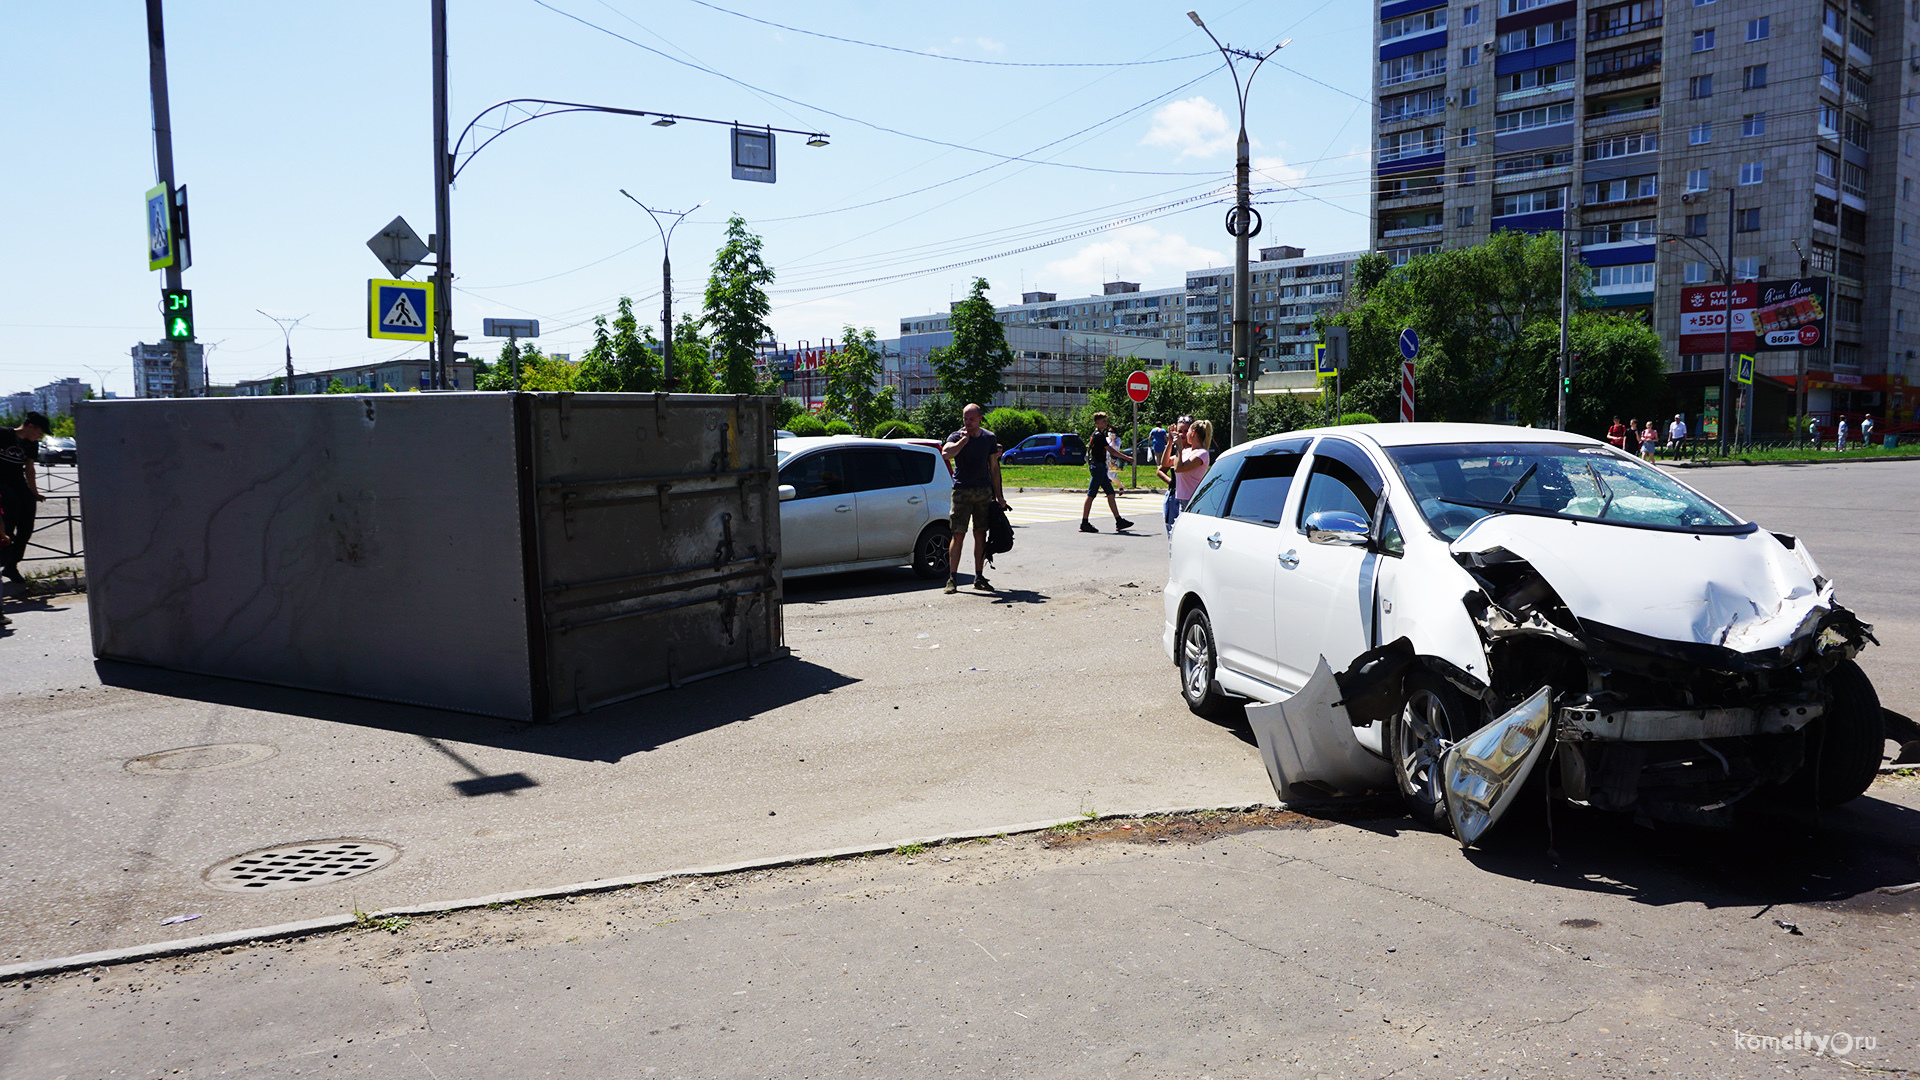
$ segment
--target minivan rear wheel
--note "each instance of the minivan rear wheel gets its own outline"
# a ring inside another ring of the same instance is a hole
[[[1217,658],[1216,643],[1205,608],[1195,606],[1182,619],[1176,650],[1183,698],[1191,712],[1204,717],[1217,718],[1227,713],[1234,707],[1234,701],[1219,691],[1215,682]]]
[[[1052,454],[1046,454],[1043,459],[1043,464],[1050,466],[1056,465],[1058,461],[1057,457]]]

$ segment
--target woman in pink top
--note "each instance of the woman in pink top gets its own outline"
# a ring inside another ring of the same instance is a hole
[[[1170,533],[1173,522],[1197,490],[1208,469],[1210,461],[1211,425],[1207,420],[1195,420],[1189,427],[1186,434],[1186,446],[1179,451],[1177,458],[1161,468],[1162,477],[1171,481],[1174,499],[1168,514],[1168,528]]]

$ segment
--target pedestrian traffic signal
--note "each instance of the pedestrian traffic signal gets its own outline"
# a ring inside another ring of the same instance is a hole
[[[194,333],[191,291],[183,289],[162,289],[162,306],[166,339],[192,341]]]
[[[1232,362],[1232,375],[1235,380],[1244,381],[1248,380],[1249,363],[1246,357],[1233,357]]]
[[[1563,376],[1561,383],[1561,389],[1562,393],[1570,396],[1572,391],[1572,380],[1571,376]]]

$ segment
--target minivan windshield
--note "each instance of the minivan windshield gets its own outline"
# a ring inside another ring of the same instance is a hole
[[[1541,443],[1469,443],[1385,447],[1428,524],[1451,541],[1478,519],[1501,512],[1563,517],[1624,525],[1706,533],[1744,533],[1758,527],[1735,518],[1660,471],[1613,447]]]

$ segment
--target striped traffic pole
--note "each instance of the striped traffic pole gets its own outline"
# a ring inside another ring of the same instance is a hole
[[[1414,360],[1403,360],[1400,399],[1400,422],[1414,422]]]

